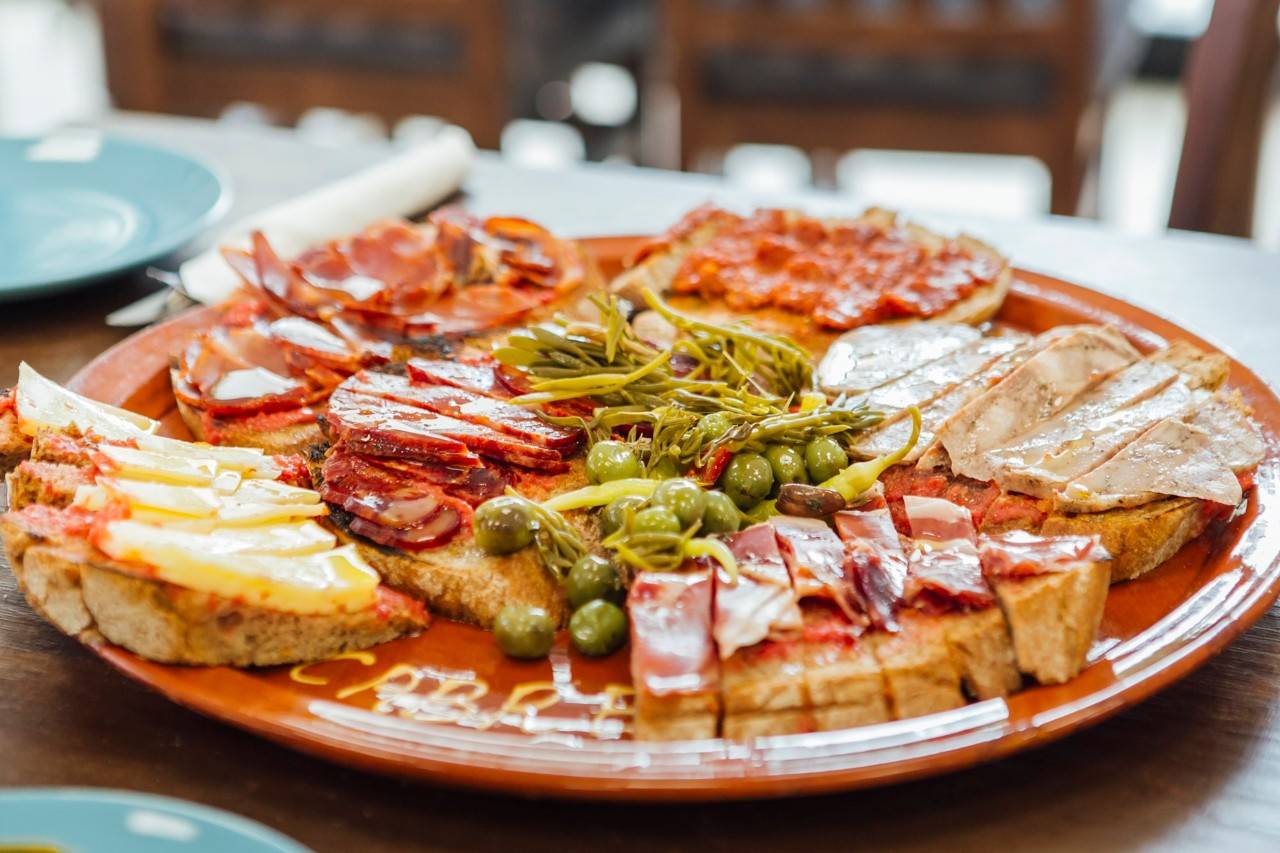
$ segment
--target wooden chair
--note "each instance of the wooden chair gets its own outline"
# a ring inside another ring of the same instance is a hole
[[[496,147],[501,129],[510,116],[503,0],[142,0],[98,0],[106,44],[108,83],[118,108],[207,116],[217,115],[229,102],[250,101],[264,105],[283,120],[293,121],[308,108],[319,106],[374,113],[389,123],[411,113],[436,115],[466,127],[481,146]]]
[[[742,142],[792,144],[811,151],[881,148],[1030,155],[1044,161],[1052,177],[1052,210],[1073,214],[1080,192],[1083,163],[1076,139],[1089,94],[1094,12],[1088,0],[1055,0],[1043,17],[1023,18],[1009,0],[970,0],[966,20],[950,19],[935,0],[902,0],[869,4],[840,0],[667,0],[662,8],[667,71],[679,94],[681,146],[685,167],[692,166],[705,149],[722,150]],[[792,64],[790,89],[770,78],[771,69],[787,77]]]
[[[1187,123],[1169,220],[1169,227],[1250,237],[1263,125],[1280,39],[1277,28],[1280,0],[1220,0],[1215,3],[1208,29],[1193,47],[1183,79],[1188,107]]]

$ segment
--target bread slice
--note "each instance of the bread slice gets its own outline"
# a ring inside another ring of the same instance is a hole
[[[961,674],[956,666],[948,643],[944,624],[935,617],[913,611],[904,611],[900,615],[901,630],[895,633],[879,632],[869,635],[870,645],[883,673],[894,718],[905,719],[963,706],[966,701],[961,689]]]
[[[79,486],[93,484],[93,476],[87,467],[67,463],[43,461],[30,459],[20,462],[6,477],[10,509],[20,509],[25,506],[37,503],[57,507],[65,507],[71,503]]]
[[[960,674],[965,693],[974,699],[981,700],[1009,695],[1019,689],[1023,680],[1018,668],[1009,627],[1001,610],[995,606],[979,610],[946,614],[937,617],[942,627],[954,669]]]
[[[330,614],[297,614],[248,605],[138,575],[128,567],[110,560],[83,540],[46,537],[37,530],[22,525],[20,516],[10,513],[0,517],[0,529],[9,563],[30,606],[63,632],[88,642],[100,637],[148,659],[165,663],[200,665],[264,666],[328,658],[347,650],[365,648],[420,631],[427,626],[427,612],[416,602],[381,588],[377,605],[359,612]]]
[[[16,413],[11,407],[0,412],[0,474],[8,472],[28,456],[31,450],[32,439],[20,430]],[[9,392],[0,392],[0,400],[4,400]]]
[[[998,579],[992,585],[1009,626],[1018,668],[1042,684],[1062,683],[1075,676],[1084,666],[1101,621],[1110,580],[1110,566],[1108,561],[1084,561],[1064,571],[1026,577]]]
[[[718,735],[720,710],[717,695],[711,693],[656,695],[638,691],[634,701],[634,719],[635,735],[639,740],[660,741],[687,740],[714,738]]]
[[[721,300],[706,300],[698,296],[669,294],[672,280],[687,255],[710,242],[719,233],[733,224],[732,218],[713,215],[616,276],[609,286],[610,291],[639,306],[644,306],[643,292],[646,288],[665,297],[674,308],[716,322],[743,322],[763,331],[791,336],[816,355],[825,352],[842,332],[820,328],[808,316],[774,307],[745,311],[732,309]],[[1013,281],[1012,269],[991,246],[966,235],[955,238],[959,245],[976,254],[1000,259],[1001,271],[994,282],[977,290],[929,321],[980,324],[999,312]],[[879,208],[870,208],[859,217],[843,220],[827,219],[826,223],[865,223],[881,227],[900,227],[913,239],[927,246],[940,246],[947,239],[916,224],[899,224],[895,213]],[[916,322],[914,317],[890,323]]]
[[[1053,514],[1046,519],[1040,530],[1043,535],[1082,534],[1100,536],[1103,546],[1112,556],[1109,578],[1112,583],[1136,578],[1156,568],[1178,552],[1183,546],[1203,533],[1213,517],[1211,504],[1192,498],[1166,498],[1136,507],[1081,514]]]
[[[832,729],[883,722],[892,719],[886,695],[884,676],[868,641],[850,638],[827,641],[805,640],[773,642],[769,641],[739,651],[721,665],[721,694],[724,710],[723,735],[730,739]],[[808,611],[805,619],[812,624],[812,611]]]

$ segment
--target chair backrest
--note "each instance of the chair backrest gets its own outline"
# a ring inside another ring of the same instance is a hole
[[[723,149],[742,142],[794,144],[806,149],[886,148],[1032,155],[1045,162],[1053,178],[1053,210],[1074,213],[1084,165],[1077,144],[1080,122],[1090,94],[1095,12],[1090,0],[969,0],[962,2],[915,0],[668,0],[663,7],[663,45],[669,52],[667,65],[680,97],[682,152],[686,167],[695,164],[703,149]]]
[[[1242,236],[1250,236],[1261,139],[1273,69],[1280,46],[1277,18],[1280,13],[1280,0],[1217,0],[1207,29],[1193,47],[1183,79],[1188,109],[1187,123],[1169,219],[1169,227]]]
[[[504,2],[498,0],[155,0],[95,0],[101,8],[107,58],[108,82],[117,107],[195,115],[215,115],[231,101],[250,101],[262,104],[289,122],[314,105],[376,114],[389,123],[415,112],[434,115],[465,125],[481,145],[496,147],[501,129],[510,116]]]

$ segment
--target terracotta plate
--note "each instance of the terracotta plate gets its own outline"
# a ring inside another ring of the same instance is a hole
[[[1280,401],[1255,374],[1233,360],[1230,383],[1242,392],[1270,434],[1269,449],[1244,513],[1228,524],[1213,528],[1153,574],[1112,588],[1089,668],[1065,686],[1030,688],[1006,700],[984,701],[944,714],[844,731],[782,736],[742,744],[718,740],[646,745],[629,740],[626,654],[595,662],[574,654],[562,637],[549,661],[518,663],[505,659],[485,632],[440,620],[421,636],[321,664],[253,671],[172,667],[150,663],[107,644],[95,650],[113,666],[184,705],[313,754],[376,771],[525,794],[632,799],[724,799],[809,793],[884,783],[964,767],[1053,739],[1138,702],[1206,661],[1258,618],[1280,592],[1280,528],[1262,518],[1280,508]],[[173,434],[187,437],[173,410],[166,372],[167,361],[190,333],[211,321],[213,313],[202,308],[140,333],[99,357],[73,380],[73,387],[96,398],[165,419]],[[1032,332],[1075,322],[1113,323],[1146,349],[1176,338],[1215,348],[1170,322],[1113,299],[1046,276],[1022,272],[999,319]],[[586,241],[608,273],[636,241],[616,238]]]

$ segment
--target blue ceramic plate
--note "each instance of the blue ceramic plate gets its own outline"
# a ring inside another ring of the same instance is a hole
[[[47,293],[96,280],[153,261],[179,249],[220,217],[229,205],[230,195],[219,175],[209,166],[170,150],[81,130],[62,131],[40,139],[0,139],[0,297],[0,301]]]
[[[234,814],[166,797],[103,789],[37,788],[0,791],[0,850],[47,853],[233,853],[310,853],[306,848],[275,831]]]

